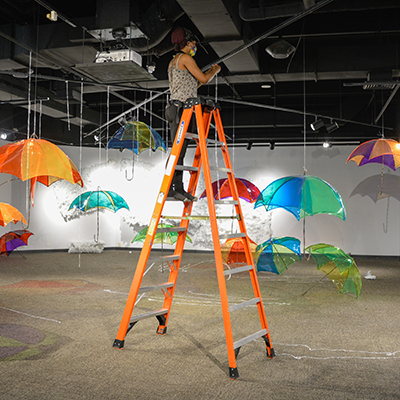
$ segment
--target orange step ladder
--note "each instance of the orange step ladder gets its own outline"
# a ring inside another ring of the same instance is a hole
[[[267,358],[273,358],[275,355],[270,336],[255,267],[250,248],[250,242],[248,238],[228,149],[219,111],[218,105],[211,100],[198,97],[186,100],[178,130],[165,171],[164,176],[137,266],[116,338],[112,347],[119,349],[123,349],[126,335],[139,320],[155,316],[159,324],[157,333],[163,335],[166,331],[188,228],[190,220],[199,220],[206,219],[210,221],[214,249],[216,269],[224,324],[229,364],[229,377],[236,380],[239,376],[236,359],[240,349],[243,345],[260,338],[265,339]],[[175,169],[190,171],[191,175],[187,192],[194,195],[202,168],[207,196],[209,215],[205,216],[192,215],[193,202],[184,202],[182,216],[174,217],[162,215],[164,206]],[[257,306],[261,330],[234,342],[231,322],[231,312],[252,305]],[[249,273],[255,298],[229,307],[226,280],[226,276],[238,273]],[[220,239],[240,238],[244,246],[246,265],[224,270]],[[154,258],[149,258],[156,232],[178,232],[178,237],[173,255]],[[163,308],[141,314],[133,315],[134,307],[139,293],[153,290],[162,290],[164,294]],[[161,259],[169,265],[170,270],[169,277],[167,282],[149,286],[141,286],[143,276],[147,265],[157,259]],[[233,200],[215,200],[212,188],[211,170],[226,172]],[[193,162],[193,166],[177,166],[177,161],[185,138],[195,140],[197,145]],[[221,168],[210,166],[207,148],[207,143],[213,143],[222,150],[225,167]],[[217,222],[219,218],[232,218],[237,220],[240,232],[231,234],[220,235]],[[234,206],[236,216],[217,216],[215,204],[230,204]],[[161,218],[181,220],[180,226],[171,228],[157,228]],[[194,112],[197,125],[197,134],[186,132]],[[213,119],[218,136],[218,140],[208,139],[209,129]]]

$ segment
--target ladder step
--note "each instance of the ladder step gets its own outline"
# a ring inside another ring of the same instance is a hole
[[[130,322],[131,323],[135,323],[140,320],[151,317],[156,316],[163,315],[167,313],[168,313],[168,309],[164,308],[162,309],[156,310],[141,314],[136,315],[131,317]]]
[[[166,219],[188,220],[208,220],[211,218],[207,215],[208,216],[204,215],[205,216],[200,215],[182,216],[166,216],[162,215],[161,218]],[[238,215],[234,216],[216,216],[217,219],[235,219],[240,220],[240,216]],[[157,233],[159,231],[158,229]]]
[[[168,227],[166,228],[161,228],[157,229],[157,233],[170,232],[182,232],[186,230],[186,228],[182,227]]]
[[[237,205],[238,203],[238,201],[234,200],[215,200],[215,204],[233,205]]]
[[[260,298],[254,298],[247,301],[229,307],[229,311],[231,312],[248,306],[256,304],[260,302]]]
[[[233,349],[239,348],[246,344],[259,338],[266,335],[267,333],[267,329],[263,329],[238,341],[234,342],[233,347],[235,348]]]
[[[172,282],[165,282],[167,283],[162,283],[149,286],[142,287],[139,289],[139,293],[145,292],[152,291],[160,289],[169,288],[174,286],[174,283]]]
[[[206,138],[206,143],[215,144],[217,144],[222,146],[226,146],[225,142],[208,138]],[[199,140],[199,135],[197,134],[187,132],[185,136],[186,140],[187,139]]]
[[[210,166],[210,170],[217,171],[227,172],[231,172],[231,169],[229,168],[222,167]]]
[[[148,264],[152,262],[159,261],[167,261],[179,260],[180,258],[180,256],[178,255],[169,255],[167,256],[162,256],[149,258],[147,261],[147,265]]]
[[[225,239],[234,238],[246,237],[246,234],[244,233],[240,233],[241,232],[237,233],[229,234],[225,234],[219,235],[220,240],[221,239]]]
[[[247,265],[245,266],[239,267],[227,270],[224,270],[224,275],[230,275],[243,272],[245,271],[249,271],[253,269],[253,266],[251,265]]]
[[[182,165],[184,166],[178,165],[176,165],[175,170],[183,171],[187,170],[185,171],[197,171],[200,170],[196,167],[188,166]]]

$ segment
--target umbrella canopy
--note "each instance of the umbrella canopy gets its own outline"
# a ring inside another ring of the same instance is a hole
[[[96,190],[98,191],[89,191],[82,194],[75,198],[71,204],[69,208],[70,211],[73,207],[85,212],[93,209],[97,209],[101,208],[109,210],[115,212],[122,208],[125,208],[129,210],[129,207],[124,199],[119,195],[111,191]]]
[[[154,151],[158,149],[166,153],[166,145],[157,131],[144,123],[139,121],[129,121],[128,123],[118,130],[114,137],[107,143],[107,148],[128,149],[132,150],[134,153],[139,154],[146,149],[150,149]]]
[[[265,271],[272,272],[276,274],[281,274],[286,270],[289,265],[301,260],[300,240],[293,237],[275,237],[257,246],[255,261],[258,271]]]
[[[178,238],[178,232],[156,232],[154,239],[153,244],[158,244],[156,243],[168,244],[172,245],[175,244]],[[144,242],[148,231],[148,226],[141,230],[134,238],[131,243],[136,242]],[[160,223],[157,229],[168,228],[172,228],[175,226],[168,224]],[[185,240],[192,243],[191,239],[187,234]]]
[[[237,188],[239,197],[250,203],[254,203],[260,194],[260,190],[251,182],[245,179],[241,178],[235,178]],[[214,199],[217,200],[232,197],[229,181],[226,177],[212,183],[212,187]],[[206,189],[199,198],[203,198],[207,196]]]
[[[256,200],[254,208],[264,205],[267,211],[277,208],[283,208],[293,214],[297,220],[304,217],[319,214],[327,214],[336,216],[344,220],[346,219],[346,210],[345,205],[338,191],[327,182],[317,177],[311,176],[304,175],[300,176],[287,176],[274,181],[263,190]]]
[[[400,143],[395,140],[381,138],[367,141],[356,147],[347,159],[346,163],[351,160],[360,166],[370,163],[376,163],[383,164],[395,171],[400,165]]]
[[[225,263],[229,265],[237,263],[246,263],[247,261],[243,242],[244,238],[229,238],[221,247],[222,258]],[[250,246],[250,250],[254,259],[256,252],[257,245],[254,241],[249,238]]]
[[[338,247],[323,243],[308,246],[306,249],[317,264],[317,269],[322,271],[334,284],[340,293],[344,293],[349,292],[355,294],[358,299],[359,297],[362,285],[361,277],[358,269],[352,257],[347,254]]]
[[[61,179],[66,180],[74,184],[76,183],[83,187],[83,181],[75,165],[61,149],[47,140],[30,138],[13,143],[7,144],[0,147],[0,173],[7,173],[15,176],[24,181],[29,179],[31,183],[31,199],[33,199],[36,182],[39,182],[48,186]]]
[[[25,219],[21,212],[17,209],[9,204],[1,202],[0,203],[0,224],[1,226],[5,226],[9,223],[11,222],[15,224],[19,221],[23,222],[24,224],[28,224],[27,223]]]
[[[0,255],[7,256],[14,250],[19,247],[27,245],[28,239],[33,233],[27,230],[15,230],[17,231],[12,231],[5,234],[0,237]]]
[[[370,176],[359,183],[354,189],[350,195],[351,197],[357,194],[370,197],[375,203],[379,200],[385,198],[392,197],[400,201],[400,176],[388,174],[380,174],[378,175]]]

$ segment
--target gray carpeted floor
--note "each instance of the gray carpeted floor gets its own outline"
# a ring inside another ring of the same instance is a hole
[[[161,337],[155,333],[158,324],[155,318],[140,321],[127,335],[124,350],[112,349],[134,272],[139,251],[107,250],[100,254],[71,254],[60,252],[13,252],[9,258],[0,258],[0,399],[231,399],[400,399],[400,261],[393,259],[355,258],[362,277],[370,270],[377,280],[362,279],[363,287],[359,300],[350,294],[340,294],[329,279],[323,277],[312,260],[294,264],[281,276],[259,272],[259,281],[276,357],[271,360],[266,357],[264,341],[260,339],[243,346],[238,357],[239,380],[233,381],[228,378],[228,363],[213,253],[185,253],[175,293],[167,334]],[[256,307],[249,307],[232,313],[232,324],[235,341],[260,329]],[[229,301],[233,304],[253,297],[247,274],[237,274],[227,278]],[[157,309],[162,305],[163,294],[151,291],[139,300],[134,313]],[[148,284],[166,281],[168,272],[165,265],[154,265],[144,278]]]

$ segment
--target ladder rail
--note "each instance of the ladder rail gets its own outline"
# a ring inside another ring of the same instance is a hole
[[[171,181],[183,144],[193,111],[192,108],[187,111],[186,119],[181,119],[172,149],[168,160],[160,190],[157,198],[156,203],[150,222],[149,226],[136,269],[120,324],[114,344],[119,348],[123,348],[125,337],[128,331],[130,321],[135,303],[138,295],[148,258],[151,251],[151,247],[155,237],[156,231],[169,189]],[[174,263],[178,271],[180,260],[175,260]],[[171,288],[170,293],[175,289]]]
[[[212,180],[206,142],[204,141],[206,133],[203,125],[197,119],[197,126],[199,138],[199,146],[201,151],[203,162],[203,172],[206,190],[210,220],[213,242],[218,284],[221,301],[221,306],[225,331],[226,341],[228,353],[228,359],[230,368],[234,370],[237,368],[236,358],[234,350],[233,338],[226,285],[225,277],[223,273],[223,262],[217,224],[215,205],[213,200]],[[202,106],[196,106],[197,108]]]
[[[243,219],[238,221],[241,232],[245,233],[244,243],[244,248],[247,262],[254,267],[249,272],[255,297],[261,299],[257,304],[258,311],[262,328],[267,330],[267,336],[270,344],[271,342],[268,325],[266,317],[260,289],[257,277],[253,259],[250,248],[250,243],[244,221]],[[222,145],[221,147],[225,165],[232,170],[228,174],[228,178],[233,199],[237,201],[235,207],[237,214],[243,215],[239,199],[239,196],[231,163],[228,151]],[[220,141],[226,142],[225,135],[218,108],[213,110],[213,112],[218,134]]]

